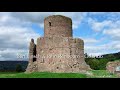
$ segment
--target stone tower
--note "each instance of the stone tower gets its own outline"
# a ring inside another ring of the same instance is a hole
[[[37,40],[37,45],[34,44],[33,39],[32,39],[30,43],[29,54],[30,55],[28,67],[27,66],[26,72],[37,72],[35,71],[41,72],[45,71],[52,72],[80,72],[88,70],[90,70],[90,67],[85,63],[84,58],[84,44],[83,40],[82,40],[78,38],[73,38],[72,33],[72,20],[69,18],[64,16],[58,15],[52,15],[54,16],[50,16],[44,19],[44,37],[39,37]],[[36,56],[36,58],[34,57],[30,57],[32,56]],[[35,52],[37,53],[32,53]]]
[[[60,37],[58,36],[63,37],[72,37],[72,20],[71,19],[64,16],[56,15],[52,16],[50,16],[46,18],[45,17],[44,24],[44,32],[45,30],[44,36],[47,37],[51,37],[52,35],[52,37],[56,36]]]

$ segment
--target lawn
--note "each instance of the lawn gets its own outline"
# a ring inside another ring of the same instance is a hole
[[[83,74],[81,73],[56,73],[42,72],[27,73],[23,73],[22,71],[22,73],[10,72],[0,72],[0,78],[118,78],[117,75],[111,74],[108,72],[104,70],[90,70],[92,71],[87,71],[87,72]]]

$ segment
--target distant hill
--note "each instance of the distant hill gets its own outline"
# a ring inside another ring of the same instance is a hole
[[[103,57],[104,58],[112,60],[116,60],[120,59],[120,52],[116,53],[114,53],[102,55]]]
[[[17,65],[21,65],[23,70],[24,72],[26,68],[27,68],[28,62],[29,61],[0,61],[0,71],[15,71],[17,66]]]

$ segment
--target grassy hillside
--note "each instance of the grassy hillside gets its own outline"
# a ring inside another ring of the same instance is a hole
[[[30,74],[23,73],[9,72],[1,72],[0,74],[0,78],[117,78],[117,76],[115,75],[113,75],[104,70],[91,70],[93,71],[89,71],[84,74],[80,73],[56,73],[42,72],[28,73]]]

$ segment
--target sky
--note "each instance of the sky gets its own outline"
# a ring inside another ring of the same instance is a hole
[[[73,26],[72,24],[73,30],[73,37],[76,38],[80,38],[84,40],[84,52],[87,53],[88,53],[88,55],[96,56],[105,54],[112,53],[120,52],[120,12],[0,12],[0,61],[13,60],[28,60],[28,55],[29,43],[32,37],[33,38],[34,38],[36,43],[36,39],[39,37],[43,37],[44,33],[44,18],[50,15],[63,15],[71,18],[72,20]],[[21,59],[20,58],[20,57],[25,57]]]

